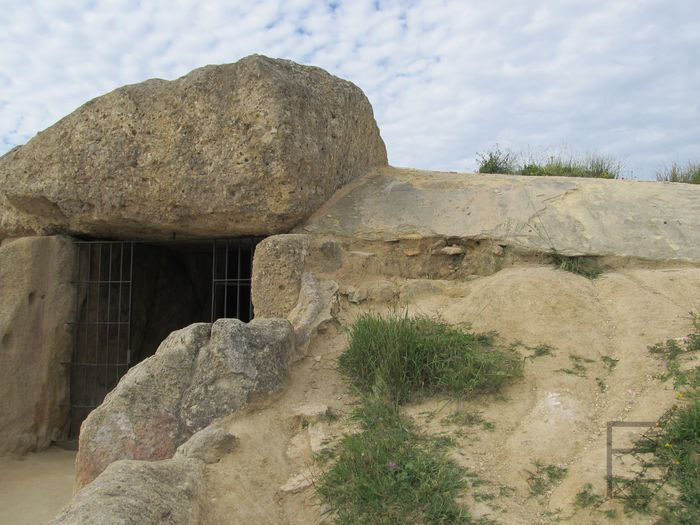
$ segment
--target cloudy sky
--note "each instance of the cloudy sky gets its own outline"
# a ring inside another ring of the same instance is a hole
[[[232,62],[253,52],[317,65],[360,86],[371,100],[392,165],[441,170],[470,171],[476,167],[476,154],[496,145],[537,154],[555,149],[571,153],[597,152],[623,161],[627,175],[651,179],[658,168],[673,162],[700,161],[700,2],[693,0],[215,0],[0,0],[0,154],[22,143],[86,101],[119,86],[154,77],[174,79],[203,64]]]

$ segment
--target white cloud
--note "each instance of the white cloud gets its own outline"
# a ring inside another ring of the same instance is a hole
[[[581,1],[445,0],[344,0],[335,2],[312,0],[213,1],[179,0],[0,0],[0,153],[22,143],[86,101],[119,86],[154,77],[173,79],[205,64],[231,62],[255,52],[317,65],[358,84],[370,98],[393,164],[431,169],[468,170],[475,168],[475,153],[497,143],[510,148],[539,150],[560,145],[579,152],[595,151],[621,158],[635,175],[649,178],[662,163],[700,159],[700,16],[700,6],[693,0]]]

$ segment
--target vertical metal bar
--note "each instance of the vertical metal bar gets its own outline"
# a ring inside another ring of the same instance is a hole
[[[239,319],[241,318],[240,305],[240,294],[241,272],[241,244],[240,240],[237,244],[237,265],[236,288],[236,313],[235,317]]]
[[[81,305],[80,303],[81,281],[81,253],[82,245],[76,243],[76,262],[75,266],[77,274],[74,280],[76,284],[76,292],[75,309],[73,329],[73,347],[71,353],[71,362],[80,362],[76,354],[79,343],[80,333],[79,326]],[[77,380],[76,371],[74,366],[70,366],[69,373],[70,405],[77,405],[77,393],[74,389]],[[76,415],[74,407],[69,405],[69,421],[68,438],[71,439],[75,434],[77,437],[77,432],[74,427]]]
[[[110,242],[109,247],[108,285],[107,304],[107,334],[105,348],[104,386],[105,394],[108,387],[109,368],[110,352],[110,344],[111,326],[110,322],[111,318],[111,310],[112,306],[111,301],[112,275],[113,245],[116,243]]]
[[[90,313],[90,301],[92,274],[93,255],[92,250],[92,244],[88,244],[88,271],[86,288],[87,292],[86,297],[86,312],[85,317],[86,321],[85,328],[85,347],[82,353],[86,354],[81,356],[80,362],[87,363],[89,351],[88,349]],[[80,404],[86,405],[88,404],[87,397],[88,392],[87,388],[88,382],[88,367],[83,365],[84,387],[84,391],[80,393],[86,400]]]
[[[120,247],[119,282],[118,306],[117,311],[117,344],[116,346],[117,350],[116,354],[117,354],[115,362],[118,365],[121,359],[121,328],[122,312],[121,308],[122,300],[123,275],[124,251],[124,247],[125,243],[121,242]],[[115,385],[119,379],[119,366],[115,366]]]
[[[613,493],[613,479],[612,475],[613,465],[613,455],[612,451],[613,437],[613,422],[608,421],[606,427],[606,465],[607,497],[612,499]]]
[[[211,286],[212,290],[211,319],[212,324],[216,320],[215,311],[216,284],[216,240],[212,240],[212,282]]]
[[[226,318],[228,317],[227,305],[228,291],[228,277],[229,255],[229,244],[228,240],[225,241],[225,269],[223,286],[224,294],[224,302],[223,317]]]
[[[95,340],[94,359],[93,363],[97,365],[99,361],[98,357],[99,351],[99,340],[101,316],[101,300],[102,274],[102,256],[103,246],[102,244],[98,244],[99,251],[98,252],[96,285],[97,289],[95,329]],[[92,372],[92,387],[91,406],[97,406],[97,401],[98,373],[98,367],[94,366]]]
[[[255,245],[255,241],[253,237],[249,238],[250,248],[250,254],[249,267],[250,271],[249,290],[248,321],[252,321],[253,317],[252,289],[252,282],[253,262]]]
[[[130,242],[129,282],[129,288],[127,330],[127,359],[126,363],[128,369],[131,363],[131,321],[132,299],[133,270],[134,247],[134,243]]]

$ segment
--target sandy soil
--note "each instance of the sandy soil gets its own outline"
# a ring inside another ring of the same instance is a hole
[[[476,331],[497,331],[505,345],[517,340],[526,345],[550,344],[555,354],[527,360],[524,380],[508,388],[502,398],[483,398],[462,402],[429,398],[404,409],[428,432],[452,434],[458,443],[453,456],[485,483],[467,493],[464,500],[476,517],[485,515],[504,523],[546,523],[558,518],[571,523],[607,522],[601,511],[576,510],[572,501],[586,482],[600,495],[605,491],[606,455],[605,430],[607,421],[654,421],[677,401],[671,387],[655,378],[664,365],[648,353],[647,346],[667,338],[683,336],[691,330],[690,311],[700,309],[700,268],[647,269],[638,268],[606,273],[595,281],[546,266],[513,267],[474,281],[394,280],[404,304],[363,303],[359,306],[343,302],[336,321],[346,327],[362,311],[382,312],[392,308],[407,308],[410,312],[437,315],[452,323],[470,323]],[[228,428],[240,438],[240,448],[207,470],[207,481],[211,498],[205,523],[318,524],[323,510],[315,497],[311,482],[321,467],[313,463],[312,452],[343,432],[343,416],[351,411],[354,402],[333,363],[345,345],[345,333],[332,324],[311,343],[309,355],[294,365],[288,387],[275,399],[258,404],[228,419]],[[535,461],[567,467],[568,475],[541,498],[530,497],[527,479]],[[495,429],[447,427],[440,421],[456,409],[478,411]],[[325,403],[341,418],[331,423],[293,416],[298,406],[310,403]],[[572,367],[571,354],[584,358],[585,378],[560,371]],[[644,523],[643,516],[623,517],[619,503],[607,504],[600,510],[618,508],[617,523]],[[615,446],[621,446],[639,432],[631,428],[615,434]],[[279,490],[296,475],[300,481],[297,491]],[[612,371],[600,359],[605,355],[620,360]]]
[[[18,458],[8,457],[0,458],[0,524],[15,525],[34,525],[49,522],[70,499],[72,495],[75,471],[74,466],[76,452],[57,448],[50,449]]]

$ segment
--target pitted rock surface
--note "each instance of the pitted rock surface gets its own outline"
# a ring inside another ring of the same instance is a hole
[[[0,238],[39,232],[61,232],[106,237],[153,238],[224,236],[286,232],[321,206],[337,189],[376,166],[387,165],[387,155],[369,101],[357,86],[317,68],[253,54],[233,64],[204,66],[174,81],[155,79],[122,87],[90,101],[29,141],[0,158]]]
[[[76,462],[76,487],[81,487],[90,482],[112,462],[122,459],[160,460],[172,457],[178,446],[216,419],[234,412],[246,404],[251,397],[269,394],[281,388],[288,375],[288,367],[294,347],[294,332],[289,322],[281,319],[266,319],[254,320],[247,324],[235,319],[221,319],[212,324],[200,323],[172,333],[161,345],[155,354],[130,370],[100,406],[91,413],[81,427],[79,450]]]

